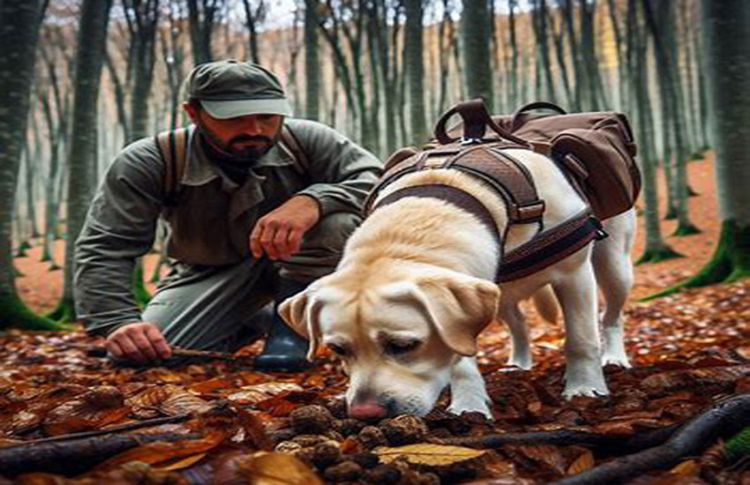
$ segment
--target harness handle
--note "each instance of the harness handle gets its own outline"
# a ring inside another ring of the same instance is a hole
[[[462,140],[468,143],[475,142],[480,142],[483,140],[487,126],[502,138],[513,142],[523,146],[529,146],[529,143],[525,140],[512,134],[497,124],[490,116],[481,98],[477,98],[472,100],[462,102],[457,104],[442,115],[435,126],[434,135],[437,140],[442,144],[449,144],[458,141],[460,138],[455,138],[448,135],[446,129],[446,125],[448,121],[453,115],[458,114],[462,117],[464,124],[463,128],[464,132]]]
[[[553,103],[544,101],[536,101],[525,105],[515,111],[512,117],[511,127],[511,131],[516,131],[526,120],[522,119],[524,114],[530,111],[541,110],[549,110],[561,115],[568,114],[565,110],[559,106]]]

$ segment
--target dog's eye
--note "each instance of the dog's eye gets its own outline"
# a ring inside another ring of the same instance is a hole
[[[410,340],[408,341],[390,341],[385,343],[384,348],[385,352],[390,355],[399,356],[410,352],[416,349],[422,342],[418,340]]]
[[[349,355],[349,351],[344,347],[336,344],[329,343],[328,345],[327,343],[328,348],[335,354],[340,357],[345,357]]]

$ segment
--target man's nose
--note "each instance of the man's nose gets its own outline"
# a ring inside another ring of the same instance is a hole
[[[245,123],[245,132],[252,136],[256,136],[261,134],[262,130],[261,126],[257,119],[253,117],[248,117]]]

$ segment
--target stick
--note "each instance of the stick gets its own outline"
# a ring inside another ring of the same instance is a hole
[[[558,485],[582,485],[608,483],[622,483],[655,469],[667,469],[673,467],[686,456],[697,456],[718,439],[733,434],[750,424],[750,394],[744,394],[721,401],[702,414],[692,419],[679,430],[663,445],[655,447],[608,462],[572,477],[555,482]]]
[[[121,425],[99,430],[67,434],[27,441],[15,444],[2,448],[2,450],[18,447],[36,445],[34,444],[66,441],[102,435],[106,434],[110,434],[164,424],[184,421],[190,417],[189,413],[179,415],[155,418]]]
[[[440,439],[434,441],[443,444],[481,448],[498,448],[510,444],[532,445],[547,444],[561,446],[578,445],[592,447],[604,453],[621,454],[628,451],[639,450],[660,444],[667,440],[680,425],[674,425],[643,432],[628,438],[620,436],[600,434],[581,431],[567,430],[544,431],[524,433],[516,433],[494,434],[472,437]]]
[[[163,433],[159,434],[140,434],[110,435],[80,438],[68,441],[59,441],[40,443],[31,442],[27,444],[0,449],[0,475],[7,476],[12,476],[35,471],[41,471],[71,476],[82,472],[110,457],[132,448],[148,443],[159,441],[172,442],[204,437],[199,433],[182,434],[174,433]]]
[[[209,359],[214,359],[232,361],[240,360],[231,353],[214,351],[188,349],[177,347],[172,347],[172,357],[193,357]],[[87,347],[86,351],[89,356],[94,357],[106,357],[107,353],[106,348],[98,346]]]

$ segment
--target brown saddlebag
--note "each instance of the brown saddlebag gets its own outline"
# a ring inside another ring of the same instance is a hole
[[[525,142],[533,150],[552,157],[589,203],[595,216],[604,221],[633,207],[641,189],[641,174],[635,159],[636,147],[630,126],[624,114],[613,112],[596,112],[567,114],[563,109],[551,103],[537,102],[525,106],[512,115],[492,117],[491,121],[495,126],[488,125],[474,135],[477,141],[484,142],[506,137],[499,133],[511,134],[515,143]],[[448,144],[467,137],[464,131],[464,123],[478,125],[472,118],[482,116],[464,113],[485,110],[481,101],[475,100],[459,104],[447,113],[438,123],[435,134],[438,144]],[[454,114],[460,114],[465,121],[449,130],[445,130],[446,119]],[[541,109],[548,113],[540,113]]]

